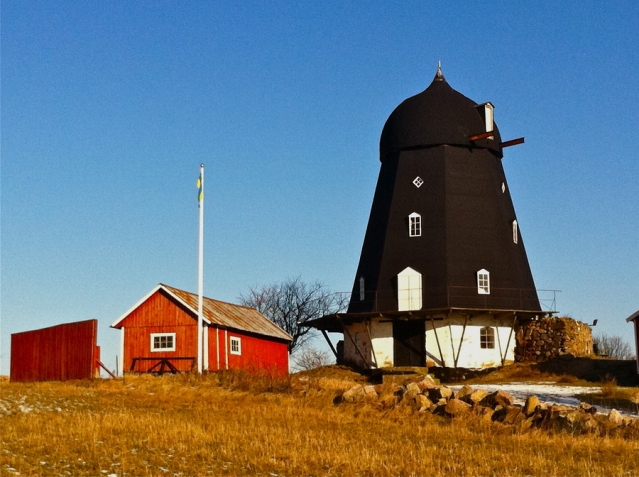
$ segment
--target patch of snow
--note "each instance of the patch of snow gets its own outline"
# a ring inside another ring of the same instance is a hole
[[[491,392],[502,390],[512,395],[515,399],[515,404],[523,405],[527,396],[534,395],[542,402],[567,406],[576,407],[582,402],[576,395],[587,394],[591,394],[601,392],[601,388],[597,387],[566,386],[556,384],[551,382],[521,382],[517,383],[493,384],[481,384],[469,385],[474,389],[481,389]],[[604,406],[596,405],[598,412],[603,413],[608,413],[613,409]],[[463,385],[451,385],[450,388],[456,391],[460,389]],[[637,417],[637,413],[626,412],[625,415]]]

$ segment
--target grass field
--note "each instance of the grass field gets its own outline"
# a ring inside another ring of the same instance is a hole
[[[334,405],[333,398],[361,377],[343,369],[322,375],[293,376],[290,380],[252,379],[237,373],[204,376],[128,376],[124,379],[23,384],[0,382],[0,475],[77,476],[201,476],[212,475],[311,476],[415,476],[438,475],[473,476],[639,476],[639,441],[608,436],[578,435],[541,431],[515,432],[511,429],[473,417],[453,419],[413,411],[408,407],[382,406],[378,404]]]

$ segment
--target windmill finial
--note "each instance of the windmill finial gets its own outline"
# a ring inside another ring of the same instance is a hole
[[[433,79],[436,81],[445,81],[441,68],[441,60],[438,61],[438,66],[435,78]]]

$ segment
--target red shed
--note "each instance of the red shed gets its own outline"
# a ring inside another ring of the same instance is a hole
[[[159,284],[110,326],[121,330],[121,343],[122,369],[129,372],[141,372],[188,371],[197,366],[197,323],[198,295],[162,284]],[[278,374],[288,374],[288,346],[293,338],[255,309],[203,297],[203,327],[204,368],[212,371],[228,369],[262,370]]]
[[[97,344],[97,320],[93,319],[85,321],[63,324],[41,329],[11,334],[11,350],[10,381],[15,382],[44,381],[63,381],[73,379],[88,379],[99,376],[100,354]]]

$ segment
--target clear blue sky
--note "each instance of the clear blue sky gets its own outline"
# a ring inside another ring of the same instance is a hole
[[[428,87],[440,60],[449,85],[478,102],[492,101],[503,139],[525,136],[525,144],[505,150],[504,165],[537,288],[559,289],[557,310],[585,322],[600,319],[595,331],[631,337],[632,327],[624,319],[639,308],[639,12],[637,0],[606,2],[403,2],[47,1],[2,0],[1,96],[1,372],[8,375],[11,333],[97,317],[103,361],[113,368],[120,334],[108,326],[159,282],[196,292],[198,214],[195,183],[200,162],[206,163],[205,254],[205,295],[232,302],[249,288],[300,275],[307,281],[320,280],[335,292],[351,290],[379,169],[378,146],[383,124],[398,103]]]

